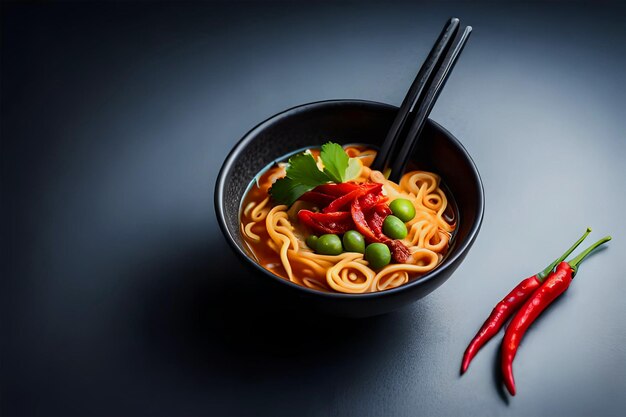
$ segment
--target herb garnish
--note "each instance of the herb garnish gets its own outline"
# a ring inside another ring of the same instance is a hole
[[[320,185],[330,182],[341,183],[356,178],[360,172],[361,164],[357,159],[349,157],[345,151],[339,144],[328,142],[322,146],[319,158],[324,166],[323,172],[319,169],[316,161],[310,153],[300,153],[290,158],[286,170],[286,177],[278,180],[273,184],[269,191],[273,199],[279,203],[288,205],[292,204],[305,193]]]

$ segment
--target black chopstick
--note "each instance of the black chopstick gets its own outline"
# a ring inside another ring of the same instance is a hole
[[[387,136],[371,166],[372,169],[383,171],[390,165],[391,159],[395,152],[405,125],[416,102],[423,95],[428,80],[436,69],[438,64],[448,51],[458,31],[459,25],[459,18],[451,18],[444,27],[428,56],[418,73],[403,101],[397,115],[388,131]]]
[[[414,150],[418,139],[422,131],[426,121],[439,95],[458,59],[465,45],[472,30],[472,26],[467,26],[453,48],[446,56],[441,64],[428,81],[427,90],[424,96],[419,99],[415,106],[414,113],[414,117],[408,133],[399,150],[394,153],[390,166],[391,170],[389,179],[398,183]]]

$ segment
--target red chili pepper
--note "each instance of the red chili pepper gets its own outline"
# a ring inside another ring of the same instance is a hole
[[[377,206],[381,205],[388,206],[385,204],[388,198],[382,194],[382,184],[380,184],[379,187],[373,189],[358,200],[362,211],[366,212],[366,213]],[[389,210],[389,215],[391,212]]]
[[[320,233],[335,234],[345,233],[353,227],[352,217],[350,212],[318,213],[303,209],[298,212],[298,217],[300,221]]]
[[[364,236],[365,240],[369,243],[378,242],[378,238],[377,238],[372,230],[369,226],[365,217],[365,214],[361,208],[360,204],[359,199],[355,199],[352,203],[351,208],[351,215],[357,230]]]
[[[515,395],[516,391],[513,374],[512,364],[522,338],[529,327],[541,313],[547,307],[567,289],[576,273],[579,265],[596,247],[612,239],[608,236],[593,244],[570,262],[560,262],[555,272],[550,274],[538,290],[527,300],[514,317],[506,330],[502,346],[501,364],[504,382],[511,395]]]
[[[325,207],[337,198],[330,195],[315,191],[310,191],[303,194],[298,200],[310,202],[316,204],[320,207]]]
[[[325,213],[329,213],[338,211],[356,199],[364,195],[369,194],[377,194],[381,193],[382,188],[382,184],[364,184],[350,192],[342,196],[337,198],[328,205],[323,211]]]
[[[555,266],[562,262],[587,236],[591,232],[591,228],[587,228],[583,236],[578,240],[560,257],[553,262],[542,271],[522,281],[510,292],[493,308],[492,312],[466,349],[462,361],[461,374],[465,373],[468,368],[471,361],[481,348],[492,338],[496,335],[504,324],[513,314],[533,293],[553,270]]]
[[[318,186],[312,190],[303,194],[298,200],[315,203],[319,208],[323,208],[325,213],[339,211],[345,204],[350,203],[353,199],[363,195],[369,191],[374,190],[380,192],[382,188],[382,184],[367,184],[344,183],[340,184],[326,184]]]
[[[373,210],[380,215],[385,217],[388,215],[392,214],[392,211],[389,206],[386,202],[381,202],[373,207]]]
[[[360,187],[360,185],[352,182],[346,182],[348,183],[343,183],[333,184],[335,183],[319,185],[312,190],[313,191],[333,196],[336,198],[346,194]]]
[[[399,240],[390,240],[384,243],[390,248],[393,258],[395,262],[400,263],[406,263],[409,258],[411,254],[408,248]]]
[[[367,220],[367,223],[369,227],[373,232],[376,237],[380,240],[384,240],[384,235],[382,229],[384,221],[388,214],[384,213],[380,213],[375,210],[371,210],[371,214]]]

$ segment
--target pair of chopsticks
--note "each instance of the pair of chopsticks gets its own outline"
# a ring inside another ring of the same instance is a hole
[[[467,41],[472,30],[472,26],[467,26],[457,38],[460,22],[459,18],[451,18],[444,27],[436,42],[418,73],[402,103],[399,111],[376,157],[371,166],[372,169],[383,171],[391,169],[389,179],[395,182],[399,181],[411,156],[428,117],[436,101]],[[410,122],[407,133],[407,122]]]

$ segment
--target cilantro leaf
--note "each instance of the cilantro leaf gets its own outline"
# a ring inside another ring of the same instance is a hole
[[[306,192],[312,190],[316,186],[302,184],[290,178],[286,177],[276,181],[269,190],[270,195],[278,202],[290,206]]]
[[[309,185],[313,187],[326,183],[332,180],[331,178],[319,169],[313,156],[309,153],[301,153],[294,156],[289,159],[289,165],[286,170],[286,176],[291,179],[304,185]]]
[[[324,165],[324,171],[320,170],[313,156],[309,153],[302,153],[295,155],[289,159],[285,177],[276,181],[268,191],[276,202],[290,206],[305,193],[320,185],[330,182],[341,183],[355,178],[359,175],[362,165],[358,159],[349,157],[342,147],[336,143],[328,142],[322,146],[320,156],[321,161]]]
[[[349,158],[348,166],[347,167],[345,171],[344,179],[345,181],[349,181],[354,179],[358,177],[361,171],[362,165],[361,161],[356,158]]]
[[[345,181],[345,172],[349,162],[349,158],[345,151],[339,144],[328,142],[322,146],[321,150],[320,157],[324,166],[324,171],[335,183],[340,183]]]

